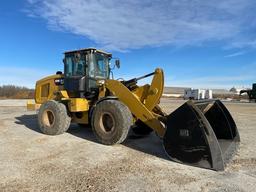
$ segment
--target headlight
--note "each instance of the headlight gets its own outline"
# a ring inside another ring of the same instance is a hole
[[[101,85],[105,84],[105,80],[99,80],[96,82],[100,85]]]
[[[64,79],[62,78],[57,78],[59,79],[54,79],[54,81],[55,85],[60,86],[60,85],[64,85]]]

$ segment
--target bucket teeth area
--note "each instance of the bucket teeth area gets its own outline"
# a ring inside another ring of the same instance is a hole
[[[189,101],[185,103],[167,117],[167,129],[163,141],[165,150],[170,159],[182,163],[215,170],[224,170],[225,163],[230,160],[240,139],[235,122],[227,109],[220,100],[209,100],[207,101]]]

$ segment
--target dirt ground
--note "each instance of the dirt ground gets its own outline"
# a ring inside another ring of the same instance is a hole
[[[229,163],[225,171],[219,172],[182,165],[168,160],[162,147],[162,142],[153,132],[150,136],[143,138],[137,138],[130,136],[123,144],[112,146],[106,146],[98,144],[90,128],[82,128],[72,124],[67,133],[57,136],[48,136],[41,133],[37,126],[36,112],[27,112],[25,107],[21,107],[25,104],[25,101],[6,101],[0,101],[0,191],[72,191],[185,191],[199,191],[206,192],[223,191],[227,192],[250,191],[255,191],[256,185],[256,104],[248,103],[225,103],[232,114],[236,122],[240,133],[241,141],[240,147],[232,162]],[[161,104],[168,113],[181,105],[185,101],[181,101],[166,99],[162,99]]]

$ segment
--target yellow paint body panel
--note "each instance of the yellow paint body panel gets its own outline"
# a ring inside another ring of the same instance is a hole
[[[36,82],[35,96],[35,100],[37,104],[42,104],[47,101],[56,99],[57,96],[56,93],[64,89],[63,86],[59,86],[55,85],[55,79],[58,79],[63,78],[63,75],[52,75],[47,77],[46,77]]]
[[[164,133],[165,133],[165,129],[161,123],[157,118],[158,117],[154,116],[152,112],[146,108],[146,106],[139,100],[138,96],[137,96],[133,93],[125,86],[120,82],[115,80],[106,80],[106,85],[105,83],[106,88],[110,90],[114,95],[118,97],[118,99],[124,103],[131,111],[133,115],[137,118],[141,120],[150,127],[157,132],[159,136],[163,137]]]
[[[62,90],[58,93],[60,93],[62,99],[64,100],[65,99],[69,99],[69,98],[68,94],[66,90]]]
[[[132,91],[138,98],[142,103],[145,103],[145,99],[147,98],[149,89],[150,87],[151,86],[147,84],[143,86],[141,86]]]
[[[148,110],[152,111],[157,104],[159,104],[161,96],[162,96],[164,87],[164,77],[163,70],[159,68],[158,67],[155,71],[155,74],[153,78],[149,89],[147,98],[145,100],[145,105]]]
[[[105,97],[106,90],[105,86],[100,86],[99,88],[99,92],[98,99],[100,99],[104,97]]]
[[[38,110],[40,108],[41,104],[37,104],[35,103],[31,100],[27,101],[27,110],[30,111]]]
[[[69,101],[68,103],[69,111],[72,112],[79,112],[88,111],[89,109],[89,104],[87,99],[83,98],[69,98],[68,101]]]

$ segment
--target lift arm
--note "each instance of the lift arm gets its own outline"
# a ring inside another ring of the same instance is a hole
[[[152,111],[152,110],[158,103],[162,93],[162,87],[158,87],[158,83],[156,81],[162,80],[161,79],[162,75],[162,70],[158,69],[157,69],[151,85],[149,89],[147,98],[145,100],[145,104],[141,102],[137,96],[125,86],[122,82],[115,80],[106,80],[105,87],[109,90],[121,101],[129,108],[134,116],[142,121],[147,125],[157,132],[159,136],[163,137],[165,132],[165,128],[164,127],[158,118]]]

